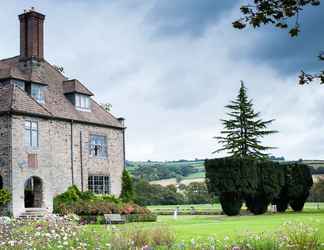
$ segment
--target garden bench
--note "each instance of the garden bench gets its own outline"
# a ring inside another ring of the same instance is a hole
[[[105,219],[107,224],[120,223],[125,223],[126,221],[125,217],[120,214],[104,214]]]

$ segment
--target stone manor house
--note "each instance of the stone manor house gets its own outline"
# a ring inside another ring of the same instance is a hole
[[[58,68],[46,61],[44,57],[44,15],[36,12],[33,8],[19,15],[20,27],[20,56],[0,60],[0,188],[7,188],[12,194],[12,200],[7,209],[3,209],[1,213],[8,212],[14,216],[19,216],[29,211],[43,210],[50,213],[53,208],[53,197],[63,192],[73,184],[77,186],[84,191],[89,190],[99,194],[113,194],[117,196],[121,193],[121,177],[125,162],[125,151],[124,122],[123,118],[115,118],[92,99],[93,93],[78,80],[65,77]]]

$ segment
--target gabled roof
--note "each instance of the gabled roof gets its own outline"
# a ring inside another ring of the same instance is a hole
[[[50,64],[46,61],[34,62],[29,61],[25,62],[20,61],[18,56],[16,57],[0,60],[0,79],[4,79],[13,78],[47,85],[45,92],[45,104],[42,105],[38,103],[31,97],[27,95],[24,91],[17,87],[9,86],[2,87],[0,91],[0,112],[12,111],[26,113],[31,113],[35,115],[46,116],[50,116],[56,118],[100,125],[118,128],[124,128],[120,121],[111,114],[103,109],[98,103],[91,99],[91,112],[86,112],[78,111],[65,95],[67,86],[63,84],[70,81],[63,75],[59,72]],[[73,84],[69,83],[77,92],[82,92],[92,94],[89,90],[78,81],[75,79]]]

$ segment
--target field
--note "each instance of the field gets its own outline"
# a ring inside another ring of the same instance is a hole
[[[297,213],[290,211],[282,214],[278,213],[268,213],[264,215],[256,216],[250,215],[230,217],[222,215],[206,216],[178,216],[176,220],[171,216],[159,216],[157,222],[151,223],[134,223],[118,226],[121,230],[123,227],[136,226],[151,227],[162,226],[166,226],[176,233],[177,241],[188,241],[194,238],[206,239],[209,237],[215,237],[219,239],[224,239],[225,237],[234,238],[247,233],[275,232],[279,231],[282,225],[287,222],[301,222],[305,224],[310,225],[318,229],[321,236],[321,240],[324,240],[324,203],[320,204],[321,209],[317,209],[314,203],[308,203],[304,211],[305,212]],[[90,225],[92,226],[87,226],[89,231],[95,230],[96,231],[104,234],[106,227],[104,226]],[[150,207],[151,210],[162,209],[173,209],[175,206],[160,206],[156,207]],[[211,205],[197,205],[195,209],[210,209]],[[181,207],[180,209],[189,209],[191,205]],[[220,209],[218,206],[212,208]]]

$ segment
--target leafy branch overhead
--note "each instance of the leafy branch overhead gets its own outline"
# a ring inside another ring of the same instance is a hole
[[[239,29],[243,29],[248,26],[252,26],[253,28],[257,28],[261,26],[270,24],[279,29],[289,29],[289,33],[291,37],[297,37],[300,32],[300,22],[299,13],[304,10],[305,7],[310,6],[320,6],[320,0],[253,0],[253,4],[242,5],[240,9],[243,16],[237,20],[233,22],[233,27]],[[322,71],[317,74],[308,74],[302,71],[299,77],[299,83],[302,85],[310,83],[315,80],[319,80],[324,85],[324,71]],[[324,54],[322,51],[319,55],[319,60],[324,60]]]
[[[225,106],[229,111],[228,113],[229,119],[225,120],[221,120],[224,126],[224,130],[221,132],[221,136],[214,137],[223,147],[212,153],[217,153],[222,151],[226,151],[234,157],[242,157],[263,158],[269,156],[264,151],[274,148],[272,147],[262,145],[260,139],[267,135],[268,135],[278,132],[276,131],[267,129],[268,125],[275,120],[262,121],[259,117],[260,113],[254,111],[252,100],[248,100],[246,89],[243,82],[241,82],[241,86],[236,100],[232,101],[229,105]]]

